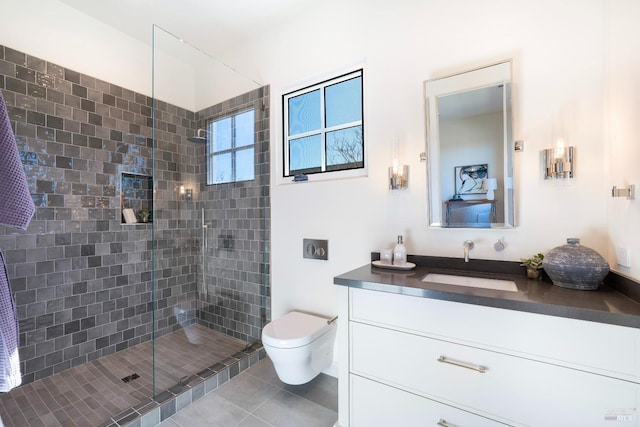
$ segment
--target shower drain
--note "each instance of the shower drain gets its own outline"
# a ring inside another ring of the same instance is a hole
[[[123,378],[122,379],[123,382],[125,383],[129,383],[129,382],[134,380],[140,377],[137,373],[134,373],[130,375]]]

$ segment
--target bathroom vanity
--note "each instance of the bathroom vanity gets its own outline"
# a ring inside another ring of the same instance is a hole
[[[522,269],[511,266],[501,273],[491,272],[481,261],[472,260],[470,267],[460,260],[441,261],[419,257],[417,268],[408,272],[388,270],[367,265],[336,277],[333,282],[340,287],[340,330],[339,423],[340,427],[411,426],[615,426],[638,426],[640,395],[640,304],[608,285],[595,291],[578,291],[559,288],[546,281],[527,280]],[[478,288],[421,281],[429,273],[480,277],[514,281],[514,291]]]

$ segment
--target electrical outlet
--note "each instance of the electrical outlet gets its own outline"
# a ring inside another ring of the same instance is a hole
[[[630,263],[631,265],[629,251],[627,248],[617,247],[616,250],[616,260],[617,264],[623,267],[625,267],[630,268]]]

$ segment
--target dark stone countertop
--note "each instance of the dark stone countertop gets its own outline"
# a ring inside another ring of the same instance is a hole
[[[624,326],[640,328],[640,302],[632,298],[634,291],[628,292],[629,288],[640,287],[637,283],[611,273],[597,290],[589,291],[566,289],[554,285],[546,277],[542,281],[526,279],[525,269],[516,262],[476,260],[465,263],[462,259],[437,257],[409,256],[408,261],[415,263],[418,267],[408,271],[380,268],[369,264],[335,277],[334,284],[362,289],[492,307]],[[422,279],[429,273],[437,273],[513,280],[519,288],[517,292],[505,291],[423,282]],[[372,260],[378,259],[377,254],[373,252]],[[619,286],[619,282],[625,282],[623,286]]]

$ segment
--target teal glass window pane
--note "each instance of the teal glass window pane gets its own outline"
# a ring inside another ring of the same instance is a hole
[[[232,145],[232,118],[230,117],[211,122],[209,132],[209,143],[211,144],[209,152],[216,152],[230,149]]]
[[[232,182],[232,157],[231,153],[226,153],[224,154],[214,155],[211,160],[210,167],[211,165],[211,183],[221,183]]]
[[[353,166],[358,165],[364,161],[363,151],[362,125],[348,128],[326,133],[326,154],[327,168],[340,165],[349,165]]]
[[[320,168],[322,163],[322,156],[321,135],[313,135],[311,136],[290,140],[289,145],[289,166],[290,172],[309,170]]]
[[[303,94],[288,99],[288,119],[289,135],[292,136],[308,132],[319,130],[321,125],[320,97],[321,93],[319,89]]]
[[[236,151],[236,174],[235,181],[242,181],[253,180],[255,175],[254,158],[254,148],[243,149]]]
[[[254,143],[254,112],[255,111],[252,110],[239,114],[235,117],[236,136],[235,147],[241,147],[255,144]]]
[[[326,127],[330,127],[362,120],[362,78],[358,77],[326,87],[325,94]]]

